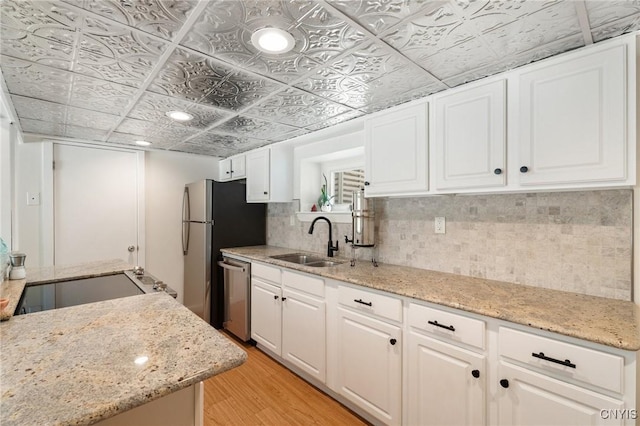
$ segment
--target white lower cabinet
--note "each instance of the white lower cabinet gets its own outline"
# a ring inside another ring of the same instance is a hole
[[[405,367],[407,384],[406,407],[406,424],[427,426],[456,425],[486,425],[486,385],[487,375],[486,356],[439,341],[412,330],[408,336],[407,363]]]
[[[624,406],[623,402],[597,393],[502,361],[499,366],[500,386],[498,393],[498,424],[507,426],[516,425],[528,426],[547,425],[608,425],[623,424],[622,413]],[[601,410],[612,410],[607,412],[617,413],[617,419],[605,419]]]
[[[252,269],[251,320],[251,336],[259,344],[320,382],[324,382],[326,375],[326,310],[324,298],[324,280],[261,264],[253,264]]]
[[[342,308],[338,308],[338,367],[337,382],[339,393],[386,424],[399,424],[401,417],[401,327]]]
[[[325,301],[291,290],[283,289],[282,298],[282,333],[283,337],[282,348],[282,357],[306,372],[321,382],[325,381],[326,368],[325,339]]]

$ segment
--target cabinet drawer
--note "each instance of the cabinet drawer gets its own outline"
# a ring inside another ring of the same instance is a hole
[[[324,297],[324,280],[322,279],[313,277],[284,270],[282,273],[282,284],[287,287],[299,290],[303,292],[322,297]]]
[[[344,286],[339,286],[338,291],[339,303],[359,311],[374,314],[398,322],[402,322],[402,304],[401,300],[393,297],[378,294],[362,290]]]
[[[410,326],[416,329],[424,331],[430,334],[445,338],[452,341],[462,343],[482,349],[485,349],[485,322],[483,321],[444,311],[412,303],[411,302],[409,309],[408,321]]]
[[[548,338],[503,327],[499,328],[499,354],[503,357],[512,359],[528,365],[536,367],[560,377],[569,378],[619,393],[623,392],[623,381],[624,361],[622,357],[607,353]]]
[[[252,263],[251,270],[252,276],[259,277],[276,283],[279,285],[281,282],[281,272],[280,268],[266,265],[259,263]]]

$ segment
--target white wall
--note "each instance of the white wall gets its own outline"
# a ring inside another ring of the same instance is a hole
[[[185,184],[202,179],[212,179],[218,176],[218,158],[172,152],[150,151],[146,157],[145,174],[146,188],[145,194],[146,200],[146,268],[149,272],[166,283],[178,292],[178,300],[183,302],[183,257],[181,241],[182,199]]]

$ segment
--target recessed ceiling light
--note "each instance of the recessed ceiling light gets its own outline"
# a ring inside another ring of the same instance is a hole
[[[172,119],[178,121],[188,121],[193,119],[193,117],[191,114],[181,111],[170,111],[166,113],[167,116]]]
[[[150,146],[151,144],[152,143],[147,141],[141,140],[137,140],[139,141],[135,141],[135,143],[141,146]]]
[[[264,52],[274,54],[279,54],[288,52],[294,47],[295,41],[292,35],[282,29],[270,27],[262,28],[256,31],[252,34],[251,41],[255,47]]]

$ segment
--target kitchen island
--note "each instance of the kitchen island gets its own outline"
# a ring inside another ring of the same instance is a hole
[[[43,424],[74,425],[99,423],[110,424],[202,424],[202,386],[201,381],[240,365],[247,359],[245,352],[166,293],[157,293],[122,298],[17,316],[0,323],[0,423],[4,425],[36,425]],[[60,274],[60,279],[71,278],[66,274]]]

